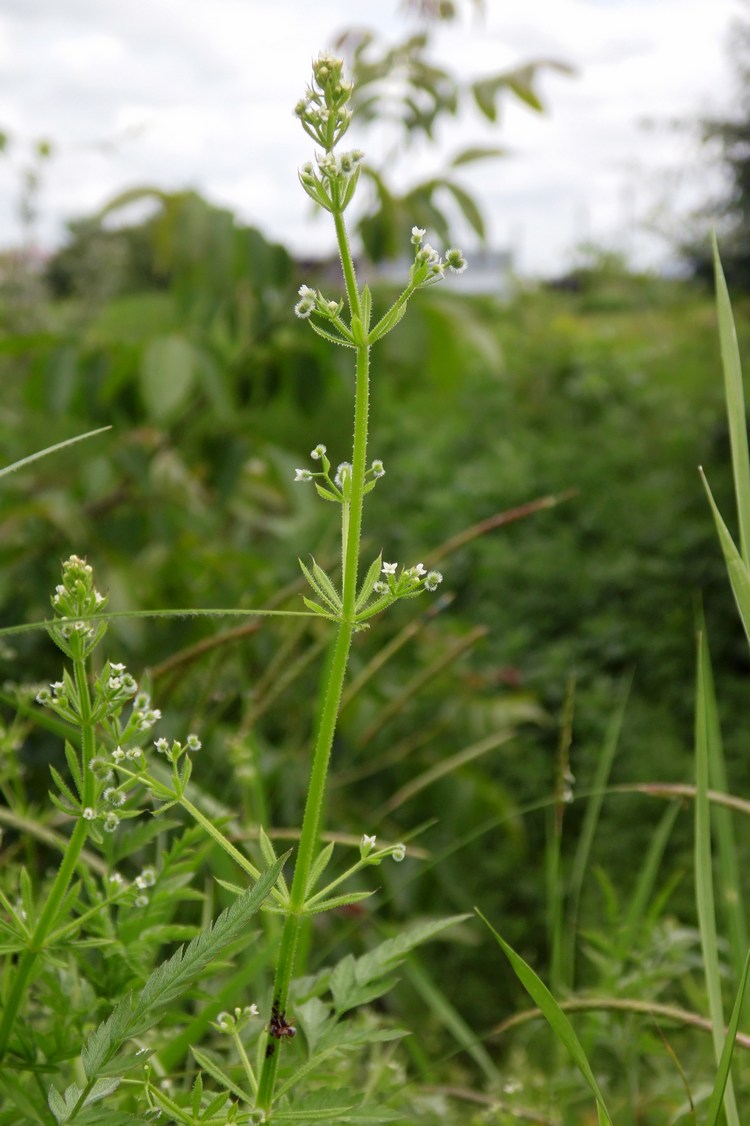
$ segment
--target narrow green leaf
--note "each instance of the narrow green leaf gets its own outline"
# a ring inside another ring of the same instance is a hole
[[[479,909],[475,908],[476,912],[494,936],[510,963],[519,980],[542,1012],[557,1037],[569,1053],[582,1074],[596,1102],[600,1121],[608,1126],[613,1126],[603,1095],[595,1078],[583,1048],[569,1020],[545,985],[527,963],[502,939]]]
[[[318,589],[323,591],[336,609],[341,611],[341,598],[333,583],[327,574],[317,563],[312,556],[313,572],[319,585]]]
[[[382,552],[372,563],[361,585],[360,590],[355,605],[355,613],[364,607],[373,592],[373,588],[381,572],[382,564]]]
[[[322,874],[330,862],[334,849],[334,843],[330,841],[318,854],[311,867],[306,888],[306,896],[311,895]]]
[[[343,338],[323,329],[312,320],[312,318],[308,318],[308,323],[315,333],[330,342],[338,345],[350,348],[356,348],[357,346],[354,342]]]
[[[702,632],[698,639],[695,735],[695,767],[696,779],[694,859],[695,867],[696,903],[715,1056],[718,1064],[721,1059],[724,1046],[724,1023],[713,883],[713,866],[709,796],[709,761],[713,751],[712,739],[714,732],[709,718],[707,685],[709,657],[705,636]],[[727,1126],[740,1126],[740,1122],[733,1087],[729,1076],[723,1096]]]
[[[304,596],[303,597],[303,601],[307,608],[328,620],[334,621],[338,621],[339,619],[338,615],[332,613],[318,604]]]
[[[374,894],[374,891],[361,891],[359,892],[344,893],[338,896],[318,901],[317,900],[312,904],[308,904],[305,909],[305,914],[316,914],[352,904],[360,902],[368,898]]]
[[[717,308],[727,414],[732,458],[733,474],[739,524],[740,552],[746,567],[750,567],[750,459],[748,444],[745,402],[739,351],[731,304],[721,263],[715,233],[713,240]]]
[[[451,167],[456,167],[482,160],[506,156],[508,152],[507,148],[492,146],[473,146],[462,150],[454,156],[450,163]]]
[[[408,303],[404,301],[400,304],[394,304],[381,319],[370,334],[370,342],[374,343],[393,329],[405,315]]]
[[[302,560],[298,560],[301,569],[308,582],[317,595],[325,602],[333,613],[339,613],[341,608],[340,601],[329,579],[328,582],[333,592],[333,596],[320,584],[316,575],[312,573]]]
[[[335,493],[321,485],[316,480],[315,487],[318,494],[322,498],[326,500],[338,503],[342,503],[342,496]]]
[[[57,443],[0,469],[0,477],[7,475],[57,451],[92,437],[110,430],[112,426],[105,426]]]
[[[72,792],[59,773],[54,766],[50,765],[50,773],[53,780],[61,793],[69,802],[74,809],[78,807],[80,803],[79,797]]]
[[[191,1045],[190,1050],[199,1066],[220,1085],[242,1102],[246,1104],[250,1101],[247,1094],[237,1085],[213,1058],[193,1045]]]
[[[730,1021],[724,1043],[713,1090],[707,1109],[705,1122],[707,1126],[717,1126],[721,1112],[725,1089],[729,1081],[731,1061],[735,1045],[738,1028],[744,1000],[750,966],[750,951],[748,951],[736,996]]]
[[[717,507],[707,482],[701,470],[703,482],[713,514],[734,597],[748,641],[750,641],[750,573],[734,543]]]

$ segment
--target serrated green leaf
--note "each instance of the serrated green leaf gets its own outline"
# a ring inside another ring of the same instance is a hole
[[[130,994],[116,1005],[111,1015],[89,1037],[81,1052],[81,1058],[87,1078],[91,1081],[106,1067],[111,1070],[110,1066],[121,1046],[129,1039],[144,1032],[158,1023],[166,1008],[193,984],[211,962],[217,959],[240,939],[247,936],[247,924],[271,892],[281,870],[283,858],[262,874],[256,884],[219,916],[211,926],[201,933],[185,948],[181,948],[150,975],[139,994]]]

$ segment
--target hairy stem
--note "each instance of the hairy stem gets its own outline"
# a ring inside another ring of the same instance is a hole
[[[273,1003],[283,1012],[287,1006],[289,988],[294,972],[299,935],[303,919],[310,872],[317,849],[323,813],[327,776],[354,628],[354,609],[356,601],[367,451],[369,403],[369,345],[365,344],[357,349],[351,498],[342,514],[342,614],[325,674],[327,681],[316,737],[298,850],[290,894],[289,913],[284,922],[273,989]],[[361,310],[353,263],[342,214],[334,215],[339,248],[349,304],[353,316],[361,316]],[[269,1037],[268,1048],[272,1054],[265,1056],[259,1083],[257,1105],[270,1117],[281,1045]]]

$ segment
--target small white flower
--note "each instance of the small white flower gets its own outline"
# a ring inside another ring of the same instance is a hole
[[[143,908],[147,906],[149,902],[148,895],[142,894],[136,897],[134,901],[134,906],[138,908]]]
[[[372,461],[371,470],[374,477],[379,478],[385,476],[385,471],[383,463],[381,459],[376,459]]]
[[[194,752],[200,750],[202,745],[200,740],[196,734],[189,734],[186,741],[187,749]]]
[[[154,745],[157,752],[163,754],[168,753],[169,749],[169,744],[167,738],[161,737],[154,741]]]
[[[110,670],[116,673],[120,673],[124,672],[126,667],[124,663],[116,663],[110,662]]]
[[[312,480],[313,476],[312,472],[305,468],[296,468],[295,473],[294,482],[306,482]]]
[[[84,807],[82,814],[84,820],[90,821],[94,821],[96,818],[96,814],[95,810],[91,807]]]
[[[382,567],[382,573],[389,575],[395,575],[398,566],[397,562],[389,563],[391,562],[383,562]]]
[[[426,233],[425,229],[413,226],[411,232],[411,242],[416,246],[420,246],[423,239]]]
[[[387,584],[381,581],[376,581],[373,585],[373,591],[379,594],[383,594],[388,592],[389,588]]]
[[[118,763],[122,761],[125,757],[125,751],[118,745],[112,752],[111,756],[114,762]]]
[[[114,812],[109,812],[104,816],[103,828],[105,832],[114,832],[117,828],[119,824],[119,819]]]
[[[375,847],[376,843],[376,836],[374,835],[370,836],[364,833],[362,840],[361,848],[369,850]]]
[[[437,587],[443,580],[443,575],[438,571],[431,571],[426,575],[424,582],[425,589],[429,591],[433,591],[437,589]]]
[[[317,460],[321,458],[327,452],[327,448],[324,444],[320,443],[310,452],[311,458]]]
[[[138,888],[143,889],[154,886],[156,882],[156,870],[151,866],[147,866],[134,881]]]
[[[412,569],[412,573],[418,577],[423,577],[426,573],[426,569],[421,561]]]
[[[406,847],[402,842],[393,847],[392,854],[394,861],[399,862],[403,861],[406,855]]]
[[[347,462],[342,462],[338,466],[334,481],[339,488],[343,488],[343,483],[345,479],[351,479],[352,469],[352,465]]]

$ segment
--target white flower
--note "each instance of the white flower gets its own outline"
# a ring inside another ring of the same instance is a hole
[[[432,591],[436,590],[438,585],[443,581],[443,575],[438,571],[430,571],[427,575],[424,581],[425,590]]]
[[[385,476],[385,471],[383,463],[381,459],[376,459],[372,461],[371,470],[374,477],[379,478]]]
[[[312,480],[313,476],[312,472],[305,468],[296,468],[295,473],[294,482],[304,482]]]
[[[200,740],[196,734],[189,734],[187,737],[186,744],[189,751],[196,751],[200,750],[202,745]]]
[[[90,821],[94,821],[96,818],[96,814],[95,810],[91,807],[84,807],[82,814],[84,820]]]
[[[311,451],[310,455],[312,459],[318,460],[327,452],[327,448],[324,444],[320,443]]]
[[[389,563],[391,562],[383,562],[382,567],[382,574],[393,575],[397,572],[396,571],[398,566],[397,562]]]
[[[135,880],[135,883],[138,888],[143,889],[154,886],[156,882],[156,870],[151,866],[147,866]]]
[[[420,246],[423,239],[426,233],[425,229],[413,226],[411,232],[411,242],[416,246]]]
[[[154,746],[158,753],[164,754],[168,753],[169,749],[169,744],[167,738],[161,737],[154,741]]]
[[[406,855],[406,847],[402,842],[393,847],[391,855],[392,854],[394,861],[399,862],[403,861]]]

